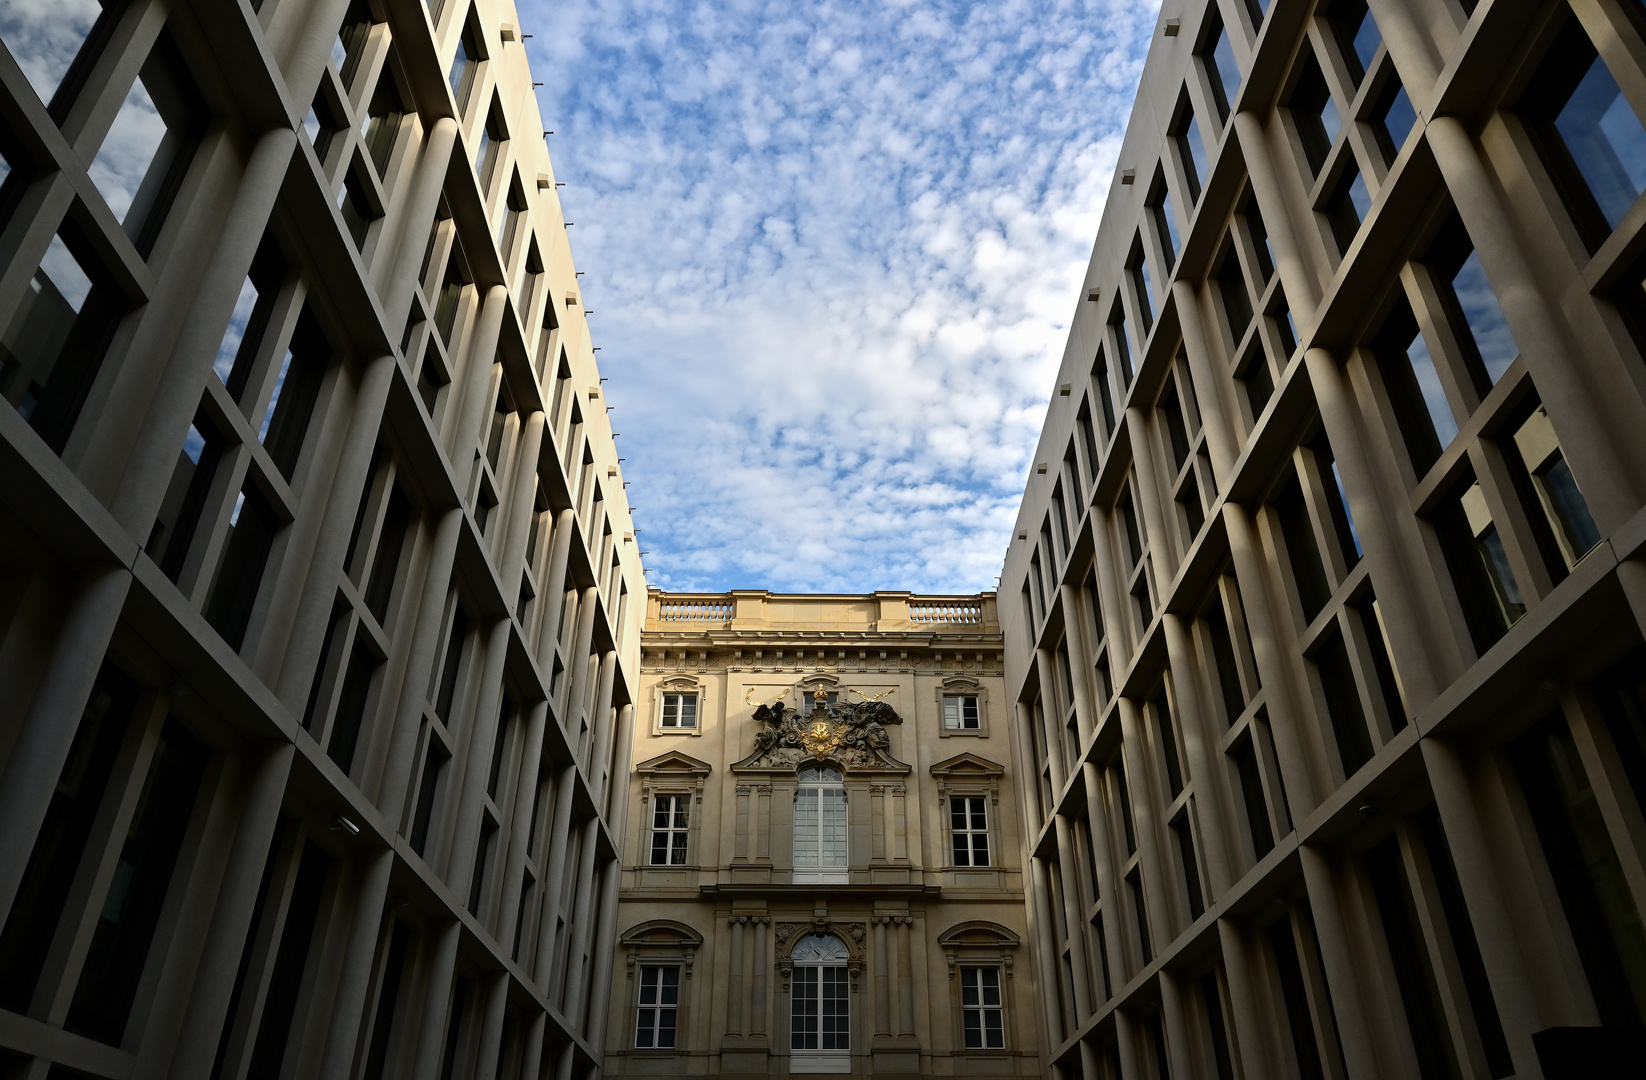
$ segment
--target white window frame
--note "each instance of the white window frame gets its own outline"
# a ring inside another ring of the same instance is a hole
[[[1004,987],[1001,969],[997,964],[965,965],[960,968],[962,1019],[962,1042],[964,1050],[1004,1050],[1006,1046],[1004,1015]],[[980,1045],[971,1045],[971,1040],[974,1029],[969,1022],[974,1015],[977,1020],[976,1031]],[[994,1000],[991,1004],[988,1000],[988,992],[992,988]],[[988,986],[986,976],[993,976],[993,987]],[[991,1034],[997,1039],[994,1045],[988,1044]],[[991,1016],[996,1024],[992,1029],[988,1026]]]
[[[807,767],[800,770],[795,799],[793,864],[795,884],[838,884],[848,882],[849,849],[849,805],[844,788],[844,777],[838,770],[825,767]],[[802,839],[809,830],[802,815],[811,816],[814,833],[808,846],[813,854],[803,862]],[[832,843],[829,834],[832,825],[838,826],[838,840]],[[830,774],[833,778],[807,778],[811,773]],[[809,800],[816,810],[803,809]]]
[[[949,731],[975,732],[981,730],[982,722],[981,700],[977,694],[943,694],[943,727]],[[970,717],[966,715],[968,703],[970,707]]]
[[[640,968],[640,979],[636,1009],[634,1045],[639,1050],[678,1050],[681,977],[681,964],[643,964]],[[666,1013],[671,1022],[666,1030],[671,1042],[666,1046],[660,1045],[659,1038],[665,1031],[661,1021]],[[673,989],[673,1002],[661,1001],[665,990]],[[649,973],[657,973],[656,983],[648,987],[647,978]],[[674,980],[671,988],[666,982],[667,973],[672,973]],[[650,1036],[650,1046],[642,1043],[642,1035]],[[648,990],[652,995],[652,1001],[647,1000]]]
[[[990,733],[988,695],[986,686],[977,678],[970,675],[957,673],[944,678],[935,689],[936,729],[940,738],[988,738]],[[966,698],[974,699],[975,726],[966,726]],[[957,714],[951,727],[949,713],[950,701],[956,702]]]
[[[986,794],[951,793],[947,796],[951,839],[950,854],[953,866],[971,868],[978,867],[991,868],[992,844],[990,838],[988,806],[990,799]],[[955,828],[955,803],[964,803],[965,827]],[[983,861],[977,861],[979,841],[981,841]],[[968,861],[960,862],[962,845]],[[980,813],[982,817],[982,828],[977,827],[977,817]]]
[[[833,935],[822,935],[832,944],[831,951],[838,954],[827,959],[803,959],[793,961],[790,978],[790,1072],[811,1074],[850,1073],[851,990],[848,949]],[[823,1030],[825,985],[831,990],[831,999],[839,1002],[845,1010],[845,1026],[834,1037],[845,1044],[825,1048],[826,1037]],[[796,1023],[808,1010],[814,1025],[815,1039],[806,1040]],[[813,1040],[818,1045],[807,1047],[798,1044]],[[806,1010],[805,1005],[808,998],[813,1009]]]
[[[647,865],[657,867],[688,865],[690,848],[691,803],[693,798],[690,793],[659,793],[652,795],[650,837]],[[662,849],[666,861],[658,862],[657,838],[661,835],[666,838]],[[665,824],[659,827],[658,816],[666,804],[668,808]]]
[[[660,694],[659,727],[665,731],[696,731],[698,727],[700,696],[697,691],[671,691]],[[684,723],[686,707],[689,702],[690,723]],[[671,704],[674,709],[673,722],[671,722]]]

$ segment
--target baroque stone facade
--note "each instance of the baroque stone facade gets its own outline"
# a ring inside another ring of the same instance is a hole
[[[1024,916],[1015,767],[1001,699],[1001,648],[992,593],[968,597],[775,595],[757,591],[688,596],[653,591],[645,628],[619,921],[622,977],[613,981],[606,1064],[608,1075],[1040,1075],[1034,980],[1023,960]]]

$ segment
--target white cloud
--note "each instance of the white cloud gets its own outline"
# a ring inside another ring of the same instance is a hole
[[[569,216],[580,223],[575,250],[599,341],[652,583],[679,590],[733,588],[973,591],[994,585],[1130,107],[1155,11],[1113,0],[1021,0],[990,4],[723,1],[690,6],[653,0],[528,0],[521,5],[536,75]]]

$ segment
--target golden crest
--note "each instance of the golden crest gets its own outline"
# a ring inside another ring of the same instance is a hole
[[[811,723],[802,735],[801,741],[806,750],[816,757],[821,758],[838,747],[843,734],[841,725],[825,721],[819,721]]]

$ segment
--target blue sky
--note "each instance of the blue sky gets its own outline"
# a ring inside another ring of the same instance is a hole
[[[641,0],[519,0],[555,165],[591,321],[652,584],[675,590],[734,589],[971,592],[995,585],[1158,7],[1117,2],[873,3]]]

